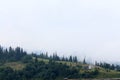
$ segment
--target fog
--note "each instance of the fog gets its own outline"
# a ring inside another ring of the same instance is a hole
[[[6,47],[11,46],[15,47],[18,46],[23,47],[25,50],[30,51],[48,51],[51,55],[51,53],[56,52],[60,55],[77,55],[81,60],[85,57],[89,60],[93,61],[94,60],[102,61],[119,62],[120,60],[120,28],[120,1],[118,0],[18,0],[20,1],[14,0],[1,0],[0,3],[0,43],[1,45]]]

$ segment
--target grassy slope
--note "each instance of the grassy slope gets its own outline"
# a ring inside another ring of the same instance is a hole
[[[10,67],[14,70],[21,70],[27,65],[20,62],[8,62],[6,63],[1,66],[0,67]]]
[[[120,78],[120,72],[114,70],[110,70],[108,71],[102,68],[100,68],[100,74],[96,77],[99,78]]]
[[[70,62],[62,61],[56,61],[56,62],[68,65],[68,66],[72,66],[81,65],[81,63]],[[43,62],[48,63],[50,61],[47,59],[38,58],[38,61],[45,61]],[[34,59],[34,58],[33,57],[33,59]]]

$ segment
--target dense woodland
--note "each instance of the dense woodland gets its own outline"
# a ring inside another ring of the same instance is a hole
[[[79,62],[76,56],[64,57],[60,57],[56,54],[55,54],[48,56],[48,53],[42,53],[38,55],[39,54],[33,53],[29,54],[21,48],[20,47],[14,48],[10,47],[8,48],[4,48],[0,46],[0,80],[62,80],[64,78],[80,79],[81,78],[95,78],[98,74],[99,76],[99,70],[98,68],[94,68],[96,69],[89,71],[91,70],[83,70],[81,73],[80,70],[82,70],[82,64],[87,64],[87,63],[84,58],[83,62]],[[11,62],[22,62],[20,63],[25,64],[25,67],[23,69],[17,70],[16,70],[12,68],[7,66],[8,67],[3,67],[3,65]],[[100,63],[96,62],[95,66],[99,66],[109,70],[115,70],[115,69],[119,71],[120,70],[120,66],[118,65],[113,65],[106,63]],[[67,65],[67,62],[75,63],[76,65],[77,66],[71,66]],[[39,61],[39,59],[44,59],[48,60],[47,64],[45,61]],[[61,61],[66,62],[65,64],[57,62],[57,61]],[[81,65],[77,65],[79,63],[81,63]]]

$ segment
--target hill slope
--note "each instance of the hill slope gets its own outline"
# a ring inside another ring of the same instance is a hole
[[[82,64],[82,62],[78,62],[77,57],[73,57],[71,56],[68,58],[62,57],[62,58],[57,55],[58,54],[53,54],[53,56],[48,56],[46,52],[45,54],[41,53],[40,55],[32,54],[34,53],[29,54],[21,48],[18,47],[14,49],[10,47],[9,49],[3,49],[1,46],[0,49],[0,80],[49,80],[63,80],[65,78],[73,79],[96,78],[119,78],[120,73],[119,70],[114,70],[113,66],[112,64],[112,68],[109,64],[104,63],[104,65],[102,64],[98,66],[92,65],[92,66],[94,67],[89,68],[91,65],[87,64],[86,64],[85,60]],[[102,67],[99,66],[103,65],[102,66]],[[119,68],[118,65],[117,67]]]

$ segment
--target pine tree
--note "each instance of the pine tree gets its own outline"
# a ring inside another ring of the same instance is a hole
[[[70,56],[69,59],[70,62],[74,61],[73,60],[72,56]]]
[[[87,64],[85,59],[84,57],[83,64]]]

